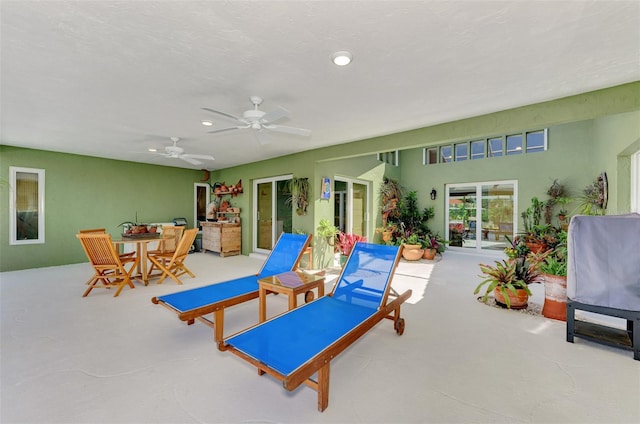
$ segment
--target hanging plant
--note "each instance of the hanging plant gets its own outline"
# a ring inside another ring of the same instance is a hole
[[[307,211],[310,187],[309,183],[308,178],[292,178],[289,182],[288,186],[289,190],[291,196],[287,200],[287,204],[294,206],[298,215],[305,215]]]

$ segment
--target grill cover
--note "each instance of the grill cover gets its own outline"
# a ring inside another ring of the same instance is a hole
[[[586,304],[640,312],[640,214],[628,214],[613,216],[574,216],[571,220],[568,232],[568,250],[567,295],[569,299]]]

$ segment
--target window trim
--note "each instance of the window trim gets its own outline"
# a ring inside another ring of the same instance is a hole
[[[9,227],[9,245],[15,245],[40,244],[45,244],[45,170],[41,169],[9,166],[10,177],[9,216],[10,220]],[[17,240],[17,173],[27,173],[36,174],[38,183],[38,198],[37,202],[38,222],[38,239],[31,239]]]

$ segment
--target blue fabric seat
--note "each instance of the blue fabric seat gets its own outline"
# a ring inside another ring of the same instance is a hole
[[[193,324],[197,319],[213,328],[216,342],[222,340],[224,323],[224,309],[259,297],[259,286],[257,281],[262,278],[294,270],[311,240],[312,235],[282,233],[258,274],[248,276],[152,298],[153,304],[160,304],[177,313],[180,320]],[[206,314],[213,314],[213,320],[206,318]]]
[[[267,373],[281,380],[287,390],[293,390],[303,383],[318,391],[318,410],[323,411],[328,405],[329,364],[331,360],[384,318],[391,318],[399,335],[404,331],[404,319],[400,318],[400,305],[411,296],[411,289],[400,295],[390,293],[391,281],[402,250],[397,246],[378,245],[358,242],[354,247],[331,293],[318,299],[230,337],[219,344],[219,350],[228,350],[254,365],[262,372]],[[311,379],[317,372],[317,381]]]

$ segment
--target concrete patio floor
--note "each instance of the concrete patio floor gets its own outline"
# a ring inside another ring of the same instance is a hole
[[[322,414],[316,409],[316,393],[304,385],[288,393],[276,379],[258,375],[255,369],[233,355],[216,350],[211,329],[200,323],[188,326],[168,310],[149,301],[153,297],[257,272],[263,261],[247,256],[220,258],[214,253],[192,253],[185,262],[197,278],[182,277],[183,287],[169,281],[124,290],[118,298],[112,298],[113,290],[95,290],[86,298],[81,297],[86,280],[92,272],[88,264],[82,264],[0,273],[1,334],[0,421],[6,423],[493,423],[640,423],[640,361],[634,361],[631,353],[577,339],[574,344],[565,342],[565,323],[538,316],[489,307],[477,301],[473,291],[479,280],[478,263],[494,259],[448,250],[439,262],[400,263],[393,285],[399,292],[411,287],[414,295],[401,309],[407,325],[403,336],[398,336],[386,319],[331,362],[330,405]],[[257,322],[257,299],[226,311],[225,334],[229,335]],[[270,317],[287,309],[285,296],[268,296],[267,312]],[[543,287],[535,284],[531,303],[543,303]]]

